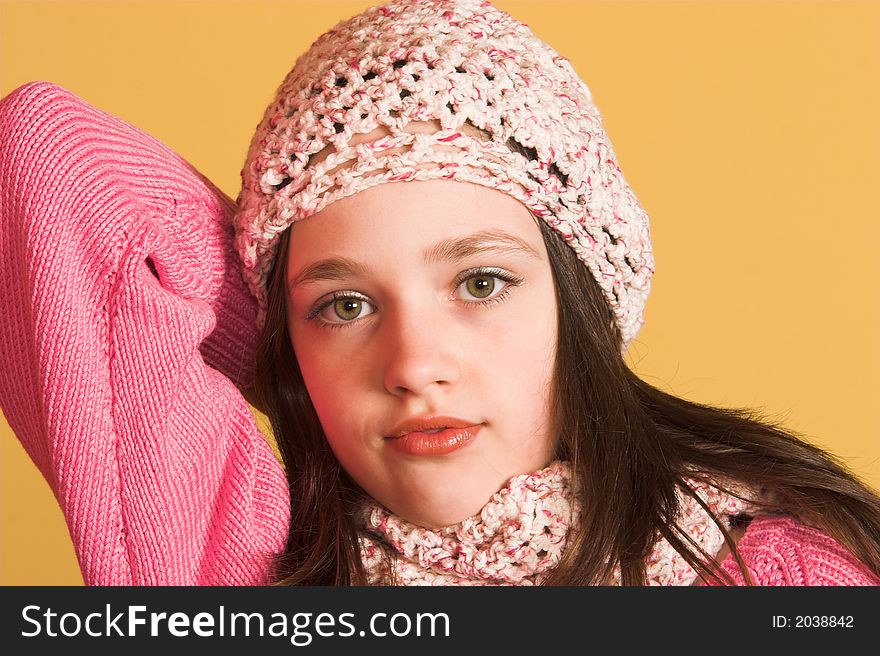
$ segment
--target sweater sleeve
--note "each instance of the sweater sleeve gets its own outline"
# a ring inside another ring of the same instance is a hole
[[[791,517],[770,516],[754,518],[736,545],[756,585],[761,586],[873,586],[880,585],[880,579],[838,542],[818,529],[803,524]],[[728,555],[721,567],[734,578],[736,585],[746,585],[744,577],[732,555]]]
[[[235,204],[174,152],[136,127],[95,108],[56,84],[36,82],[21,86],[0,101],[0,283],[0,402],[6,420],[53,490],[66,519],[85,582],[89,585],[232,585],[265,583],[271,578],[270,557],[284,548],[289,523],[289,496],[284,474],[239,389],[249,384],[255,342],[255,302],[246,290],[234,251],[231,218]]]

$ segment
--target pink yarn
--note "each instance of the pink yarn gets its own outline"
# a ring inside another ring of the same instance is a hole
[[[174,152],[140,130],[88,104],[54,83],[35,82],[16,89],[0,102],[0,285],[0,400],[6,420],[52,488],[63,511],[86,585],[252,585],[269,581],[268,556],[283,549],[289,523],[289,497],[284,474],[234,383],[248,383],[257,336],[253,324],[256,307],[241,277],[232,243],[232,203]]]
[[[753,520],[736,545],[750,573],[757,585],[766,586],[880,586],[880,579],[836,541],[818,529],[804,525],[792,517],[760,517]],[[733,578],[737,585],[745,585],[744,577],[731,555],[721,565]]]
[[[539,585],[562,558],[569,530],[578,525],[581,511],[572,486],[572,475],[568,463],[555,461],[542,470],[513,477],[504,488],[493,496],[479,514],[453,526],[440,529],[428,529],[411,524],[374,502],[365,508],[363,521],[371,536],[363,539],[362,552],[371,581],[376,584],[396,582],[408,585]],[[649,585],[692,585],[698,574],[665,539],[660,539],[648,557],[646,572]],[[717,555],[723,543],[723,533],[700,505],[688,495],[678,494],[681,511],[678,522],[683,532],[710,554]],[[732,516],[756,511],[756,507],[739,498],[702,482],[689,480],[688,484],[729,529]],[[393,549],[392,572],[386,571],[379,547],[382,542]],[[737,494],[748,498],[757,494],[740,488]],[[620,571],[616,568],[612,582],[620,584]],[[727,488],[738,487],[727,482]]]

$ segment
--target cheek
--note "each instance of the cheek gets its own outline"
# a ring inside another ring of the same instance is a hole
[[[501,386],[506,405],[511,408],[511,415],[536,427],[544,422],[549,411],[547,403],[553,382],[557,335],[556,305],[546,301],[537,306],[527,319],[508,323],[503,335],[503,343],[499,344],[493,359],[494,379]]]
[[[304,357],[300,366],[309,396],[314,407],[328,443],[339,461],[349,470],[352,466],[352,459],[357,460],[358,448],[351,438],[353,434],[351,427],[358,425],[357,409],[362,405],[357,402],[357,391],[352,385],[350,376],[341,375],[328,366],[324,359]]]
[[[530,376],[525,380],[534,380],[536,376],[543,378],[548,375],[553,362],[558,337],[557,314],[554,291],[551,285],[544,284],[531,288],[529,301],[518,308],[517,316],[510,318],[503,333],[507,351],[516,355],[511,360]]]
[[[303,375],[309,394],[316,409],[330,409],[335,410],[337,406],[345,405],[341,400],[349,397],[351,390],[346,388],[351,377],[343,375],[329,366],[326,361],[309,362],[302,370]]]
[[[332,340],[310,339],[308,333],[295,335],[294,349],[309,397],[314,407],[327,440],[337,457],[347,469],[357,468],[356,463],[362,455],[364,444],[358,437],[366,436],[366,421],[371,415],[369,410],[375,401],[370,385],[370,365],[362,348],[357,352],[339,347],[339,340],[331,347]]]
[[[356,377],[350,366],[343,366],[334,358],[327,358],[326,349],[317,344],[310,344],[304,335],[297,335],[295,343],[301,346],[294,349],[308,394],[326,432],[332,432],[333,422],[345,422],[345,409],[351,407],[353,390],[351,386]]]
[[[506,374],[506,395],[515,403],[516,413],[521,415],[524,420],[527,416],[533,419],[547,412],[547,401],[553,377],[553,344],[540,345],[532,343],[528,348],[521,347],[515,351],[516,357],[508,359]]]

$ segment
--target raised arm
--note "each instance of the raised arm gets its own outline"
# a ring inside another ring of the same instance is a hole
[[[281,469],[237,387],[248,385],[254,345],[254,304],[240,276],[232,244],[232,202],[175,153],[145,133],[51,83],[37,82],[20,87],[0,101],[0,388],[0,404],[7,421],[55,493],[67,521],[85,581],[89,585],[258,584],[269,581],[269,558],[284,547],[289,521],[288,489]]]

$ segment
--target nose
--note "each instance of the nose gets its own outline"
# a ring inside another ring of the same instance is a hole
[[[386,315],[381,329],[384,354],[384,386],[390,393],[398,396],[410,393],[417,396],[428,394],[433,386],[448,387],[456,382],[460,375],[460,364],[456,349],[455,332],[439,303],[429,301],[417,307],[410,306]]]

